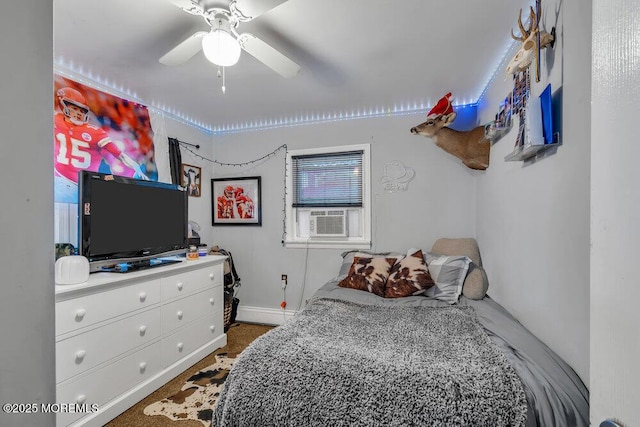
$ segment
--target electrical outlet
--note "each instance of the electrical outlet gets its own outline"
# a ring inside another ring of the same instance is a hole
[[[287,285],[287,276],[286,274],[282,274],[281,277],[281,283],[282,289],[285,289]]]

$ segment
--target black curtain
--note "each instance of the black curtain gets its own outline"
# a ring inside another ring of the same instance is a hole
[[[181,158],[180,145],[178,140],[174,138],[168,138],[169,145],[169,149],[170,167],[172,183],[176,185],[180,185],[181,181],[180,177],[181,169]]]

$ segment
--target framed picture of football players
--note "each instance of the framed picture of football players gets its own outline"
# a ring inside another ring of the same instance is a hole
[[[211,180],[212,188],[212,225],[244,225],[261,226],[261,177],[255,176],[253,177],[229,178],[215,178]]]
[[[186,189],[189,196],[196,197],[201,197],[201,168],[196,166],[182,163],[181,168],[181,186]]]

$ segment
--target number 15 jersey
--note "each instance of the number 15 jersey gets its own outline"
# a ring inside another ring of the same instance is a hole
[[[76,183],[78,182],[78,172],[81,170],[98,171],[103,155],[102,150],[106,150],[116,157],[121,156],[121,150],[110,139],[107,133],[102,129],[90,124],[75,125],[65,120],[65,116],[61,113],[55,113],[54,118],[54,165],[56,172]]]

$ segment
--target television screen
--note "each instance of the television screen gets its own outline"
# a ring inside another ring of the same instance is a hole
[[[80,253],[91,261],[143,259],[183,250],[187,246],[188,202],[187,193],[174,185],[150,181],[145,181],[92,172],[82,171],[79,183],[79,217]]]

